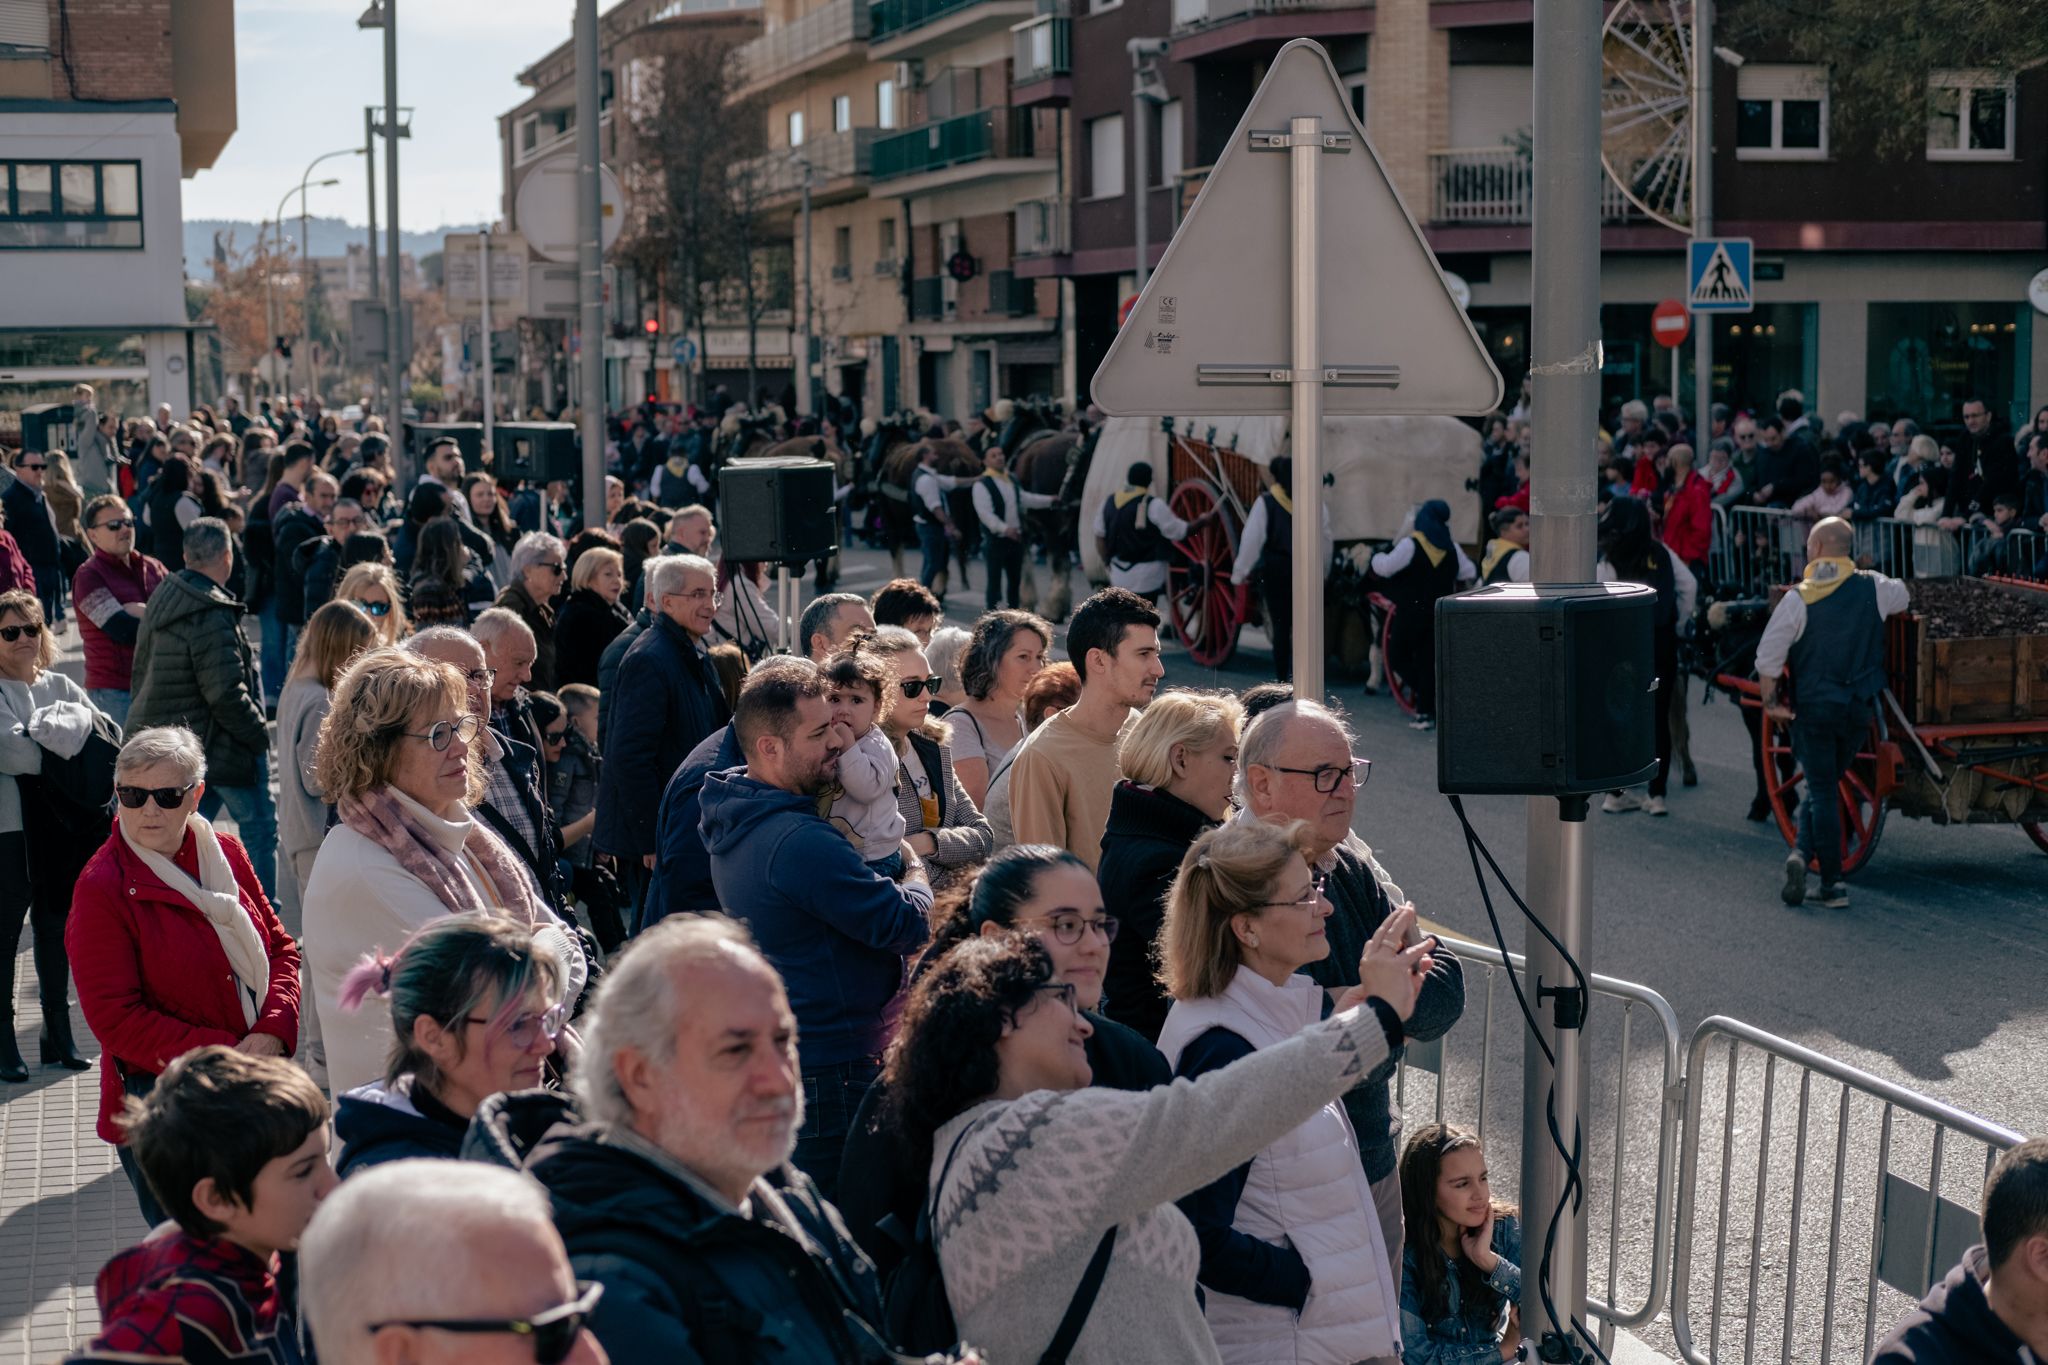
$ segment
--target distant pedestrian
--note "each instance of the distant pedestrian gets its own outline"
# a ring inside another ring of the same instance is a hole
[[[92,497],[82,513],[82,528],[92,555],[73,576],[73,598],[78,614],[85,661],[85,686],[95,705],[118,724],[125,726],[132,693],[134,649],[149,598],[169,574],[165,564],[136,550],[136,522],[126,503],[113,493]]]

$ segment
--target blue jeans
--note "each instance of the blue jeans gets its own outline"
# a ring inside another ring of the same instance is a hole
[[[277,829],[274,802],[270,791],[267,753],[257,754],[258,772],[254,784],[247,786],[208,785],[200,804],[200,813],[212,822],[223,807],[235,818],[238,833],[265,894],[274,906],[277,900],[276,880]]]
[[[277,615],[275,596],[260,610],[260,669],[263,700],[266,707],[274,707],[282,688],[288,670],[290,642],[287,628]]]
[[[1841,881],[1843,842],[1838,785],[1868,735],[1872,717],[1868,706],[1843,707],[1800,707],[1791,728],[1792,750],[1804,776],[1804,789],[1798,817],[1800,851],[1817,862],[1824,887]]]
[[[860,1058],[853,1061],[817,1067],[801,1067],[800,1073],[805,1105],[804,1121],[792,1161],[816,1182],[824,1199],[835,1200],[842,1156],[859,1104],[881,1071],[880,1058]]]
[[[921,521],[917,523],[918,542],[923,556],[919,582],[929,590],[939,574],[946,570],[950,553],[950,543],[944,527],[936,523]]]
[[[133,694],[126,689],[96,688],[88,690],[88,696],[95,707],[111,719],[125,731],[127,726],[127,717]]]

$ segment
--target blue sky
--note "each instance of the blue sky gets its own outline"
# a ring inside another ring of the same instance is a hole
[[[236,0],[238,130],[214,167],[184,182],[185,217],[266,220],[306,173],[307,163],[324,152],[361,145],[364,105],[383,103],[382,34],[354,27],[368,0]],[[418,230],[499,217],[497,116],[524,98],[515,74],[571,35],[574,0],[399,0],[399,104],[413,106],[412,137],[400,146],[402,227]],[[313,178],[337,177],[337,186],[308,191],[311,211],[361,224],[367,209],[361,156],[323,161]]]

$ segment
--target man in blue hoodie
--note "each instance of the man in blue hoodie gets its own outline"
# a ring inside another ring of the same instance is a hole
[[[824,677],[814,662],[794,658],[769,661],[746,676],[731,727],[745,766],[709,775],[701,793],[701,827],[715,889],[724,911],[748,925],[762,953],[782,977],[799,1027],[799,1061],[805,1093],[805,1117],[793,1161],[832,1199],[843,1148],[859,1101],[879,1073],[893,1003],[906,982],[906,958],[926,943],[932,895],[923,863],[905,843],[903,882],[893,882],[870,869],[855,846],[817,813],[817,798],[836,778],[839,758],[855,741],[850,728],[831,714]]]

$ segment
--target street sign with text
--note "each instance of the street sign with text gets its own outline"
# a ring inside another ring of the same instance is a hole
[[[507,322],[526,315],[529,309],[528,288],[528,251],[524,238],[518,233],[491,233],[489,244],[490,307],[494,322]],[[443,273],[445,300],[451,317],[466,319],[480,317],[480,233],[451,233],[444,236]]]

